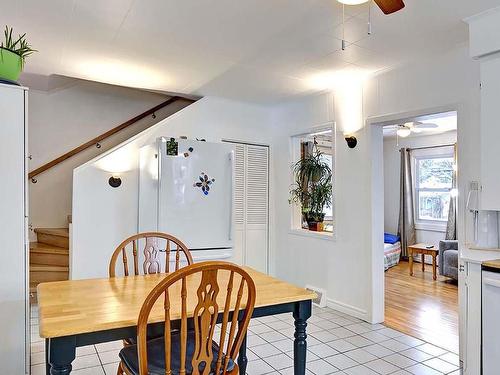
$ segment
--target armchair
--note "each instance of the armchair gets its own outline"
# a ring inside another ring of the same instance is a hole
[[[439,274],[448,277],[458,280],[458,241],[454,240],[443,240],[439,242]]]

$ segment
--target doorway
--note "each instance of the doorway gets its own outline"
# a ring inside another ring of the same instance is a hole
[[[384,322],[387,326],[458,354],[459,349],[458,294],[458,246],[456,242],[457,186],[456,178],[457,170],[456,152],[457,146],[457,111],[437,111],[430,114],[418,114],[395,116],[382,122],[371,122],[383,129],[383,156],[379,159],[383,166],[384,205],[379,217],[374,216],[374,220],[382,220],[384,229]],[[410,257],[410,251],[418,252],[422,247],[424,255]],[[433,257],[437,263],[435,280],[433,273]]]

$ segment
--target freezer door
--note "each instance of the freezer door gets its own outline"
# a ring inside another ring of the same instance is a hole
[[[160,139],[159,144],[159,156],[158,223],[158,230],[174,235],[184,242],[191,250],[202,249],[217,249],[232,248],[233,244],[233,181],[234,177],[233,168],[233,146],[229,144],[210,143],[186,140],[178,140],[178,156],[167,156],[166,139]]]

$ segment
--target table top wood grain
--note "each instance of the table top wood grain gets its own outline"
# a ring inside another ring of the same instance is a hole
[[[409,250],[411,248],[414,252],[419,253],[429,254],[438,253],[439,251],[439,249],[435,247],[435,246],[431,248],[427,248],[428,244],[422,243],[416,243],[418,244],[410,245],[408,247]]]
[[[37,292],[39,311],[39,333],[42,338],[51,338],[95,332],[126,327],[135,326],[144,300],[149,293],[166,275],[161,273],[152,275],[122,277],[99,279],[73,280],[38,284]],[[247,267],[244,267],[254,280],[257,292],[255,308],[315,299],[315,293],[259,272]],[[180,284],[178,289],[174,288],[170,291],[171,305],[171,316],[172,320],[180,318]],[[188,288],[195,291],[189,293],[188,300],[188,306],[195,306],[196,290],[199,284],[199,275],[193,275],[187,278]],[[164,320],[164,313],[161,300],[150,315],[150,322],[155,323]],[[229,278],[229,273],[220,273],[219,278],[219,286],[222,291]],[[192,317],[192,311],[188,311],[188,315]],[[219,306],[223,306],[222,299]]]

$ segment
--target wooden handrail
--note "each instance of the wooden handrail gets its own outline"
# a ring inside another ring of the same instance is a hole
[[[187,100],[192,100],[177,96],[172,96],[167,100],[148,110],[117,126],[79,146],[71,150],[49,162],[28,173],[28,177],[31,179],[40,174],[86,149],[101,142],[111,136],[115,134],[146,117],[174,102],[180,99]]]

